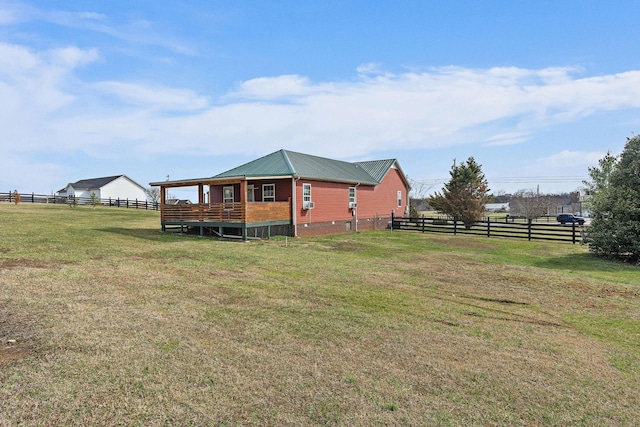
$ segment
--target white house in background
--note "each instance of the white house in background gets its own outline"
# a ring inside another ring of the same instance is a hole
[[[485,211],[490,212],[508,212],[510,211],[510,207],[509,203],[489,203],[485,204]]]
[[[138,201],[146,201],[146,192],[144,187],[125,175],[117,175],[108,177],[85,179],[72,183],[67,184],[66,187],[58,192],[58,196],[65,197],[90,198],[93,193],[97,198],[104,199]]]

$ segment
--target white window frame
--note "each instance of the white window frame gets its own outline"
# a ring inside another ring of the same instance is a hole
[[[255,187],[252,183],[251,185],[247,185],[247,202],[255,202]]]
[[[275,196],[275,192],[276,188],[275,184],[263,184],[262,187],[262,201],[265,202],[274,202],[276,201]],[[271,187],[272,190],[268,190],[268,187]],[[266,195],[271,192],[272,192],[272,195]]]
[[[357,202],[356,193],[356,187],[349,187],[349,206],[352,206],[352,203],[356,203]]]
[[[309,204],[308,203],[312,202],[312,189],[311,184],[307,183],[303,183],[303,206],[307,206]]]
[[[235,203],[235,194],[234,187],[232,186],[224,186],[223,189],[223,199],[224,209],[233,209],[233,203]],[[229,193],[228,193],[230,190],[230,198],[228,197]],[[228,206],[229,203],[231,203],[231,206]]]
[[[403,203],[402,192],[400,189],[398,192],[397,190],[397,199],[398,207],[402,207]]]

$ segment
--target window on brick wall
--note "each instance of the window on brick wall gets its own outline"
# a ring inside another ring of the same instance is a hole
[[[305,209],[309,209],[313,206],[312,203],[312,199],[311,184],[305,183],[307,184],[303,184],[303,208]]]

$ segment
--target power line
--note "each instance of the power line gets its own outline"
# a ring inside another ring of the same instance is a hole
[[[587,179],[586,177],[568,176],[550,176],[548,177],[505,177],[487,178],[488,183],[547,183],[582,182]],[[418,183],[426,185],[433,185],[448,182],[451,178],[434,178],[436,179],[416,180]]]

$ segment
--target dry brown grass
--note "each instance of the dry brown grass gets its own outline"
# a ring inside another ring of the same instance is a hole
[[[640,416],[639,380],[640,316],[639,272],[633,268],[590,260],[585,248],[565,244],[516,242],[478,237],[379,232],[289,241],[288,248],[281,239],[246,244],[159,233],[157,214],[101,208],[69,210],[52,206],[0,205],[0,338],[4,340],[0,352],[0,425],[564,425],[635,425]]]

